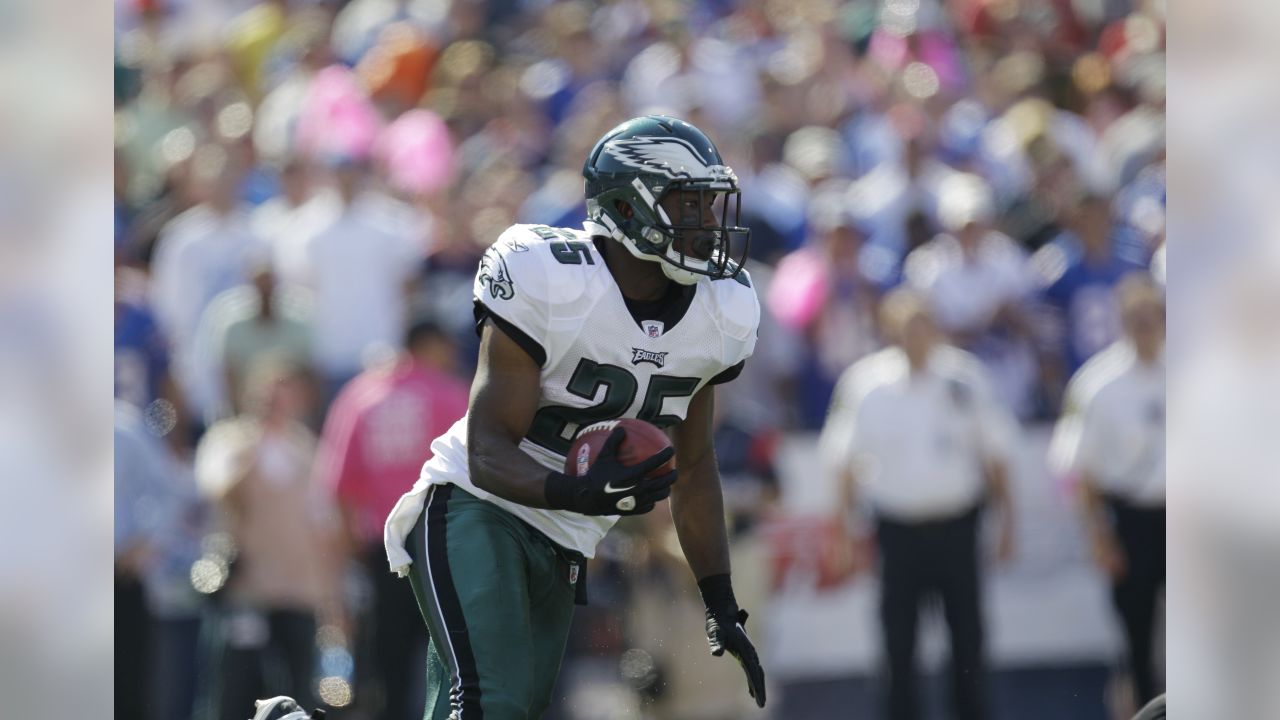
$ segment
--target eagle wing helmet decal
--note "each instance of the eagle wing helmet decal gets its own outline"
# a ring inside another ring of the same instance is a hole
[[[609,142],[604,147],[606,152],[625,165],[665,175],[673,179],[691,179],[710,178],[727,180],[736,179],[731,169],[723,165],[706,165],[690,144],[680,138],[652,137],[619,138]]]

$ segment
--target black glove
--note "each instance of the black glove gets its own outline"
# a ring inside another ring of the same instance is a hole
[[[660,501],[669,496],[671,487],[678,475],[675,470],[654,478],[646,478],[647,474],[667,462],[674,455],[675,449],[668,447],[634,466],[625,466],[617,459],[617,450],[625,435],[625,429],[617,426],[607,439],[585,475],[576,477],[553,471],[547,477],[544,491],[548,507],[573,511],[587,515],[637,515],[649,512]]]
[[[747,635],[744,626],[748,616],[747,612],[738,608],[728,573],[705,578],[698,583],[706,608],[706,631],[711,652],[714,656],[721,657],[727,650],[740,664],[746,674],[749,692],[759,708],[764,708],[766,701],[765,676],[756,651]]]

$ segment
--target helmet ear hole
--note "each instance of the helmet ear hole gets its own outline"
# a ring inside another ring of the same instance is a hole
[[[627,219],[631,219],[634,214],[633,208],[626,202],[620,199],[614,201],[615,208],[622,218]]]

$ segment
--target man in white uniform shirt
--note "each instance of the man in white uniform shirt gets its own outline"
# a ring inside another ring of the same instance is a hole
[[[963,720],[985,717],[983,639],[977,545],[980,510],[989,497],[1002,516],[997,555],[1006,560],[1012,552],[1012,510],[1006,483],[1008,459],[1016,432],[1016,423],[991,390],[980,364],[973,356],[941,343],[923,297],[902,288],[887,296],[882,307],[882,326],[894,345],[851,366],[840,379],[821,441],[822,456],[840,482],[840,522],[857,504],[874,516],[882,577],[881,617],[890,675],[888,716],[894,720],[919,718],[914,665],[919,606],[927,595],[940,596],[950,632],[954,717]]]
[[[1068,465],[1079,478],[1084,519],[1095,560],[1112,581],[1113,601],[1124,625],[1129,662],[1139,706],[1157,696],[1152,662],[1157,598],[1165,582],[1165,409],[1164,306],[1160,291],[1147,275],[1132,275],[1120,284],[1118,294],[1125,337],[1088,361],[1073,378],[1067,390],[1067,409],[1059,425],[1054,443],[1067,445]]]
[[[366,160],[342,158],[332,170],[343,207],[335,221],[310,239],[305,249],[305,284],[314,294],[313,324],[315,363],[323,379],[325,406],[341,387],[364,368],[371,352],[382,350],[390,353],[397,347],[406,322],[410,290],[426,250],[417,232],[421,230],[420,220],[399,202],[373,188]]]
[[[277,277],[285,284],[302,285],[306,282],[307,246],[311,238],[334,222],[342,208],[338,194],[330,188],[316,188],[310,162],[301,156],[290,156],[281,163],[279,174],[281,193],[267,200],[254,210],[250,220],[253,231],[269,246],[273,268]]]
[[[188,405],[201,420],[216,417],[220,399],[220,382],[197,357],[197,332],[204,312],[216,296],[247,281],[247,260],[261,250],[262,242],[252,231],[248,213],[237,199],[236,190],[244,172],[243,165],[221,147],[210,144],[197,150],[193,162],[192,191],[199,200],[198,204],[173,219],[161,230],[152,267],[151,295],[157,318],[173,347],[176,375]]]
[[[945,232],[908,254],[904,264],[905,282],[927,296],[934,319],[956,345],[975,354],[989,371],[996,393],[1022,418],[1032,414],[1033,391],[1038,370],[1029,321],[1023,308],[1033,280],[1024,251],[1009,237],[993,228],[998,215],[994,194],[982,177],[958,172],[939,183],[937,217]]]

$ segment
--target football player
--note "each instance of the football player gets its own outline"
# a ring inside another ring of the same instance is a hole
[[[581,230],[517,224],[504,232],[482,257],[472,292],[481,347],[467,415],[437,440],[416,484],[397,504],[386,522],[385,537],[390,567],[410,579],[430,633],[428,719],[538,719],[549,705],[567,639],[574,602],[585,603],[584,565],[618,516],[646,513],[668,496],[681,546],[705,600],[707,638],[713,655],[732,654],[745,670],[748,691],[761,708],[765,703],[764,675],[732,588],[721,489],[712,442],[713,386],[734,379],[755,346],[760,308],[748,274],[742,268],[749,232],[737,226],[740,203],[738,180],[707,136],[688,122],[665,116],[645,116],[622,123],[599,140],[584,163],[588,219]],[[564,475],[565,457],[579,427],[617,418],[639,418],[669,431],[675,445],[631,467],[616,459],[623,431],[616,429],[584,476]],[[675,454],[679,471],[651,478],[647,475]]]

